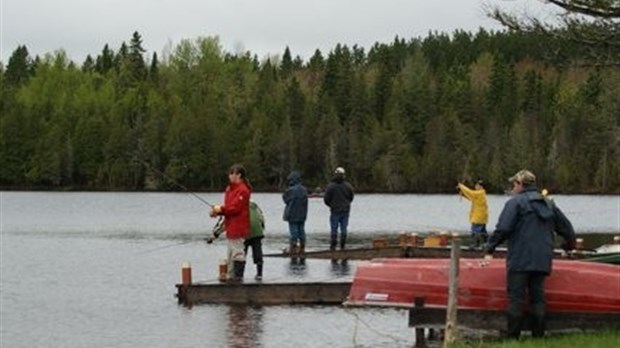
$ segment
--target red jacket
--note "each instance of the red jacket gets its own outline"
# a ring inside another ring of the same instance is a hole
[[[237,184],[229,184],[225,192],[224,204],[221,208],[221,213],[219,214],[225,216],[225,227],[227,238],[230,239],[247,238],[250,233],[250,219],[249,204],[251,191],[243,181]]]

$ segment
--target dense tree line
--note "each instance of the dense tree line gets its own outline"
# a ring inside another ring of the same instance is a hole
[[[16,48],[6,65],[0,65],[0,185],[5,188],[35,188],[113,190],[176,189],[173,180],[195,190],[221,190],[227,181],[226,172],[231,163],[244,163],[255,190],[280,190],[290,170],[300,169],[309,188],[326,183],[335,166],[344,166],[352,183],[361,191],[402,192],[453,192],[456,181],[484,178],[495,192],[506,187],[506,178],[521,168],[531,168],[552,192],[620,193],[620,68],[584,66],[581,46],[531,33],[480,31],[476,32],[430,33],[425,37],[408,40],[396,37],[392,43],[378,43],[368,49],[338,45],[326,54],[318,50],[306,62],[286,48],[282,55],[260,61],[255,55],[226,53],[215,36],[182,41],[162,56],[146,53],[139,32],[116,50],[106,45],[97,56],[88,56],[82,64],[76,64],[62,51],[32,58],[24,45]]]

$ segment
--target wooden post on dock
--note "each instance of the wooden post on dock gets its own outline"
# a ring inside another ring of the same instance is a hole
[[[424,327],[416,327],[415,330],[415,347],[418,348],[425,348],[426,346],[426,342],[424,334]],[[414,307],[419,309],[423,308],[425,303],[425,299],[422,297],[416,297],[414,300]]]
[[[457,300],[458,296],[459,268],[460,257],[461,241],[458,234],[453,234],[450,264],[449,287],[449,294],[448,301],[446,322],[444,340],[444,348],[455,342],[458,334],[457,314],[458,306]]]

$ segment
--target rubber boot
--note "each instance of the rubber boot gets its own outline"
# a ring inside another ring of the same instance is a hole
[[[544,305],[532,305],[531,310],[531,323],[532,337],[539,338],[544,337],[545,333],[545,309]]]
[[[255,279],[259,281],[262,280],[263,270],[263,263],[257,263],[256,266],[256,274]]]
[[[532,337],[539,338],[540,338],[544,337],[545,333],[545,319],[544,315],[533,315],[531,316],[532,324]]]
[[[519,339],[521,331],[521,326],[522,316],[520,315],[516,315],[509,313],[507,313],[507,331],[506,335],[508,339]]]
[[[470,236],[469,250],[475,250],[477,247],[479,242],[478,239],[478,234],[476,233],[471,233]]]
[[[289,249],[289,255],[291,256],[295,256],[299,253],[298,248],[296,243],[291,243]]]
[[[343,250],[345,249],[346,243],[346,238],[345,236],[341,236],[340,245],[340,249]]]
[[[330,250],[332,251],[336,249],[337,244],[337,240],[336,238],[332,238],[330,244]]]
[[[488,239],[488,233],[485,232],[480,234],[481,238],[481,245],[483,246],[487,243]]]
[[[304,256],[305,250],[305,245],[304,243],[300,243],[299,245],[299,249],[298,252],[300,256]]]
[[[233,281],[237,282],[241,282],[243,279],[246,261],[234,261],[233,264],[233,271],[234,275],[233,277]]]
[[[487,242],[488,238],[488,234],[486,233],[478,233],[477,249],[480,250],[484,248]]]

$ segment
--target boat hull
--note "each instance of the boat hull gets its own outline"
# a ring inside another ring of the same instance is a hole
[[[346,305],[365,305],[402,307],[409,308],[413,307],[415,298],[424,298],[426,307],[446,307],[448,297],[449,259],[379,259],[359,264],[353,282]],[[552,312],[620,313],[620,266],[613,265],[562,260],[554,260],[553,270],[545,283],[547,310]],[[462,309],[505,310],[507,305],[505,260],[461,259],[460,264],[458,306]]]

